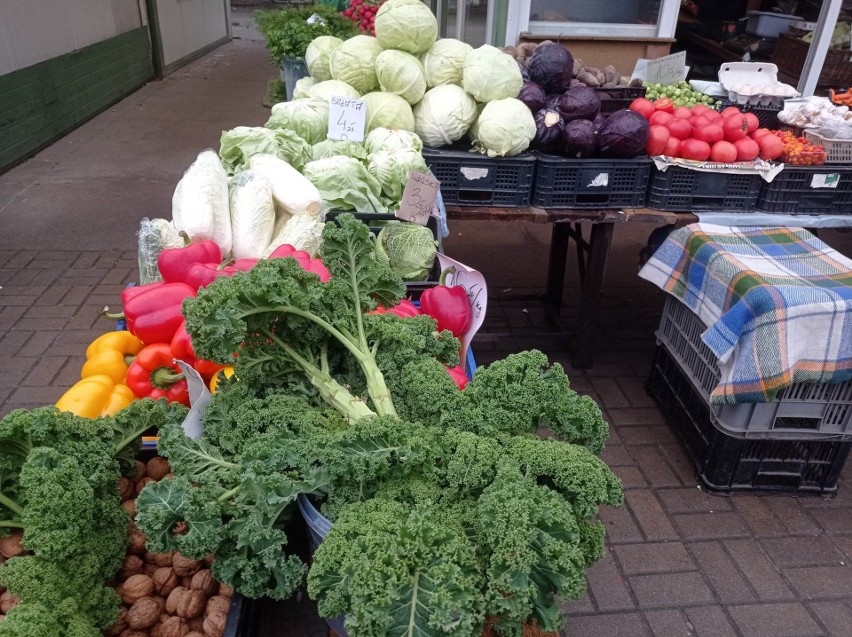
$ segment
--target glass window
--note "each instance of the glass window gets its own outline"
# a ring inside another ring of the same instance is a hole
[[[662,0],[530,0],[530,22],[590,23],[657,25]]]

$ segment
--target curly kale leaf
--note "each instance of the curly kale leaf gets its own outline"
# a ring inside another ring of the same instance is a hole
[[[319,601],[320,615],[334,618],[346,612],[346,629],[352,637],[412,637],[467,636],[479,633],[484,621],[481,593],[482,579],[474,549],[459,521],[445,515],[445,511],[427,506],[411,507],[381,499],[376,499],[347,507],[318,548],[308,578],[309,594]]]
[[[141,436],[147,432],[155,432],[169,423],[181,423],[186,416],[187,408],[175,402],[169,403],[165,398],[156,400],[146,398],[133,401],[130,405],[124,408],[113,415],[101,419],[110,426],[113,432],[113,439],[114,455],[119,462],[122,472],[126,474],[135,468],[135,461],[141,447]]]
[[[478,541],[486,549],[488,614],[499,618],[495,628],[500,635],[521,637],[524,623],[534,619],[539,629],[548,632],[561,630],[564,619],[558,605],[559,600],[579,597],[585,589],[584,562],[578,525],[572,508],[560,495],[524,476],[512,462],[502,464],[495,480],[484,492],[478,503]]]

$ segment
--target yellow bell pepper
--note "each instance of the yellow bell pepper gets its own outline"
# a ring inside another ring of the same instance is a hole
[[[133,393],[126,385],[114,383],[110,376],[103,374],[95,374],[82,379],[65,392],[56,404],[57,408],[62,411],[68,411],[76,415],[88,418],[111,415],[130,404],[135,398]]]
[[[128,331],[117,331],[104,334],[93,341],[86,350],[86,360],[81,372],[81,379],[101,374],[110,377],[115,384],[124,385],[130,359],[136,355],[144,346],[142,341]]]
[[[220,380],[220,374],[224,374],[225,378],[231,378],[234,374],[234,370],[233,366],[225,366],[210,378],[209,387],[211,393],[215,394],[217,390]]]

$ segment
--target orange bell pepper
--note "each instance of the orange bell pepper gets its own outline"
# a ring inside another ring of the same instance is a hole
[[[55,405],[60,411],[68,411],[79,416],[89,418],[111,415],[130,404],[135,398],[132,391],[125,385],[114,383],[110,376],[103,374],[96,374],[85,377],[67,390]]]
[[[144,346],[141,340],[128,331],[116,331],[104,334],[93,341],[86,350],[86,361],[81,371],[81,378],[85,378],[99,374],[109,376],[115,384],[126,385],[126,376],[129,365],[135,357]]]

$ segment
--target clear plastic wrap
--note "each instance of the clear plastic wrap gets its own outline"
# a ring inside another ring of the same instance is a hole
[[[158,258],[161,252],[166,249],[183,247],[185,243],[184,239],[173,225],[167,220],[158,218],[150,219],[146,217],[142,219],[137,233],[138,243],[138,251],[139,285],[144,285],[162,280],[158,267]]]

